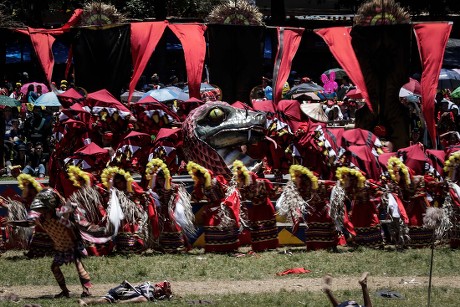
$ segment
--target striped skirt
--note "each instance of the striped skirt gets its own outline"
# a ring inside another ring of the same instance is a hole
[[[409,226],[409,235],[410,239],[407,245],[408,247],[415,248],[423,248],[428,247],[430,246],[432,242],[433,230],[425,228],[422,226]]]
[[[367,227],[355,227],[356,235],[354,241],[357,245],[375,248],[381,248],[383,245],[383,238],[380,224],[375,226]]]
[[[251,246],[253,251],[262,251],[272,249],[276,249],[278,246],[278,231],[275,218],[271,220],[250,221]]]
[[[239,235],[238,229],[235,227],[222,228],[214,226],[204,226],[205,246],[205,252],[214,252],[221,253],[236,252],[239,246],[238,233]]]
[[[305,229],[305,241],[307,249],[308,250],[326,249],[336,247],[338,240],[337,232],[333,223],[308,222],[308,228]]]

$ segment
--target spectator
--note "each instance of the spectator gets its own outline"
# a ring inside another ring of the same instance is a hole
[[[13,142],[15,137],[21,138],[22,136],[22,132],[19,126],[19,121],[17,118],[13,118],[11,121],[11,126],[8,130],[8,127],[5,133],[5,140],[9,140],[9,141]]]
[[[46,119],[42,115],[42,111],[40,107],[36,106],[33,109],[33,113],[31,117],[27,118],[24,127],[24,133],[28,140],[30,139],[33,143],[39,142],[43,143],[46,138],[46,133],[45,129]]]
[[[25,145],[22,144],[17,147],[17,151],[14,152],[14,155],[12,163],[13,166],[17,165],[21,165],[21,169],[25,169],[27,166],[31,167],[31,160],[30,155],[27,154],[27,149]],[[29,170],[28,168],[27,171]]]
[[[21,91],[22,83],[18,82],[17,82],[13,91],[10,96],[10,98],[13,98],[20,101],[22,100],[23,94]]]
[[[262,85],[264,92],[265,96],[268,100],[272,100],[273,98],[273,91],[271,86],[272,82],[271,80],[265,77],[263,77],[262,81]]]
[[[37,177],[42,178],[45,176],[46,170],[46,165],[48,161],[49,157],[49,155],[48,154],[43,152],[44,148],[43,149],[43,145],[41,142],[37,142],[34,147],[34,151],[31,157],[31,165],[34,170],[35,176],[39,176]]]
[[[66,91],[68,87],[68,81],[66,80],[62,80],[60,84],[60,90],[62,91]]]

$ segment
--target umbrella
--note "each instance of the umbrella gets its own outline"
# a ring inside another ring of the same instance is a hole
[[[362,92],[357,88],[355,88],[350,90],[345,94],[346,96],[347,97],[351,99],[363,99]]]
[[[344,76],[347,76],[347,74],[343,69],[339,68],[332,68],[334,69],[330,69],[322,73],[329,77],[330,73],[333,72],[334,72],[336,76],[335,79],[343,79]]]
[[[157,101],[162,102],[179,99],[178,98],[180,93],[175,90],[167,88],[163,88],[155,90],[151,90],[147,92],[143,95],[141,99],[143,99],[148,96],[150,96],[156,99]]]
[[[46,93],[49,92],[48,88],[44,83],[32,82],[31,83],[27,83],[22,86],[21,89],[21,93],[25,94],[26,96],[28,89],[28,88],[30,85],[34,85],[34,92],[39,84],[42,88],[42,93]]]
[[[453,70],[447,69],[441,69],[441,71],[439,77],[438,85],[438,89],[448,89],[452,90],[455,89],[460,86],[460,73],[457,72]]]
[[[301,93],[293,94],[291,98],[298,100],[309,100],[320,101],[321,99],[320,97],[313,92],[308,92],[304,93]],[[306,96],[308,97],[305,97]],[[304,98],[306,99],[303,99]]]
[[[200,88],[200,92],[202,92],[216,90],[216,87],[212,86],[211,84],[205,83],[201,83]],[[187,85],[183,90],[184,93],[189,93],[189,89]]]
[[[293,95],[294,94],[310,92],[319,92],[324,91],[324,88],[321,86],[315,83],[310,81],[311,82],[303,83],[302,83],[291,88],[292,89],[288,91],[286,95],[289,97]]]
[[[408,96],[413,96],[414,94],[414,93],[408,90],[403,87],[402,87],[399,92],[399,97],[401,98],[410,97]]]
[[[43,94],[39,97],[37,99],[34,104],[34,106],[56,107],[60,107],[61,105],[57,96],[54,92],[49,92],[44,94]]]
[[[325,113],[324,111],[321,103],[312,103],[306,104],[308,103],[302,103],[300,106],[301,111],[310,118],[320,122],[328,122],[328,118]]]
[[[453,98],[458,98],[456,99],[460,98],[460,86],[458,87],[452,92],[450,96]]]
[[[3,106],[7,106],[12,107],[21,106],[21,102],[15,99],[4,95],[0,95],[0,105]]]
[[[411,78],[409,78],[409,82],[403,85],[402,88],[403,88],[416,95],[422,96],[421,95],[421,86],[419,82],[415,79]],[[402,96],[400,95],[400,97],[404,97]]]
[[[143,96],[146,93],[144,92],[138,91],[134,91],[131,98],[131,102],[136,102],[140,100]],[[130,91],[126,91],[120,96],[120,100],[123,102],[128,102],[129,92]]]

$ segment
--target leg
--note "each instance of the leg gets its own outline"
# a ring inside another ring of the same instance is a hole
[[[61,293],[57,294],[56,297],[70,297],[70,292],[67,287],[66,285],[64,276],[60,268],[60,264],[59,264],[54,261],[52,262],[51,269],[53,274],[58,284],[61,289]]]
[[[44,178],[45,176],[46,170],[44,165],[43,164],[39,164],[38,169],[38,174],[39,178]]]
[[[328,274],[323,277],[324,282],[323,291],[328,297],[333,307],[335,307],[340,304],[334,296],[330,287],[332,283],[332,276]]]
[[[94,305],[97,304],[106,304],[110,303],[108,300],[102,297],[100,298],[95,298],[79,299],[78,302],[80,306]]]
[[[372,304],[367,286],[367,277],[369,273],[368,272],[364,272],[361,277],[359,281],[360,286],[361,284],[363,296],[364,301],[364,305],[367,307],[372,307]]]
[[[90,277],[83,264],[80,259],[75,259],[75,266],[76,266],[80,281],[81,285],[82,285],[83,291],[81,295],[82,297],[86,297],[91,295],[89,288],[92,286],[90,281]]]

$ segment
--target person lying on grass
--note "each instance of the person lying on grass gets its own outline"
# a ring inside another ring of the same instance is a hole
[[[370,299],[369,292],[367,286],[367,277],[369,273],[365,271],[359,280],[359,284],[361,285],[363,296],[364,301],[364,305],[359,305],[356,301],[350,300],[345,301],[341,303],[339,303],[333,294],[331,288],[332,280],[332,276],[328,275],[324,276],[324,282],[323,291],[328,297],[333,307],[372,307],[372,303]]]
[[[169,299],[172,297],[171,284],[167,281],[161,282],[153,285],[149,282],[145,282],[141,284],[134,286],[125,280],[120,285],[109,290],[105,296],[98,298],[87,298],[78,300],[80,306],[84,306],[97,304],[126,303],[138,303],[159,300]]]

